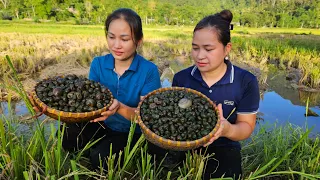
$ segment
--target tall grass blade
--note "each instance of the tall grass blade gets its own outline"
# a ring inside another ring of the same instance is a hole
[[[12,69],[13,73],[13,77],[15,81],[17,84],[17,89],[16,89],[20,96],[24,101],[25,102],[28,109],[31,114],[34,115],[34,109],[33,111],[32,106],[27,94],[21,82],[18,77],[18,74],[12,63],[12,62],[9,56],[7,55],[5,56],[10,68]]]
[[[306,119],[308,117],[308,113],[309,105],[309,96],[307,99],[306,106],[306,110],[305,115],[306,113]]]
[[[202,178],[202,176],[204,168],[204,162],[202,159],[201,162],[199,166],[197,174],[195,179],[197,180],[201,180]]]
[[[260,168],[256,171],[253,173],[253,177],[254,177],[260,174],[264,171],[272,164],[277,160],[277,158],[273,158],[272,160],[267,163],[267,164]]]
[[[25,180],[33,180],[31,179],[30,179],[27,171],[23,171],[23,175]]]
[[[313,128],[309,129],[307,132],[306,131],[303,135],[299,140],[285,155],[285,156],[282,157],[279,162],[275,163],[277,164],[271,168],[268,173],[270,173],[276,169],[291,153],[302,143],[304,139],[308,137],[309,133],[311,132]]]
[[[78,170],[76,164],[77,163],[73,160],[69,161],[71,162],[71,167],[73,172],[77,172]],[[74,178],[75,180],[79,180],[79,178],[78,174],[74,174]]]
[[[167,174],[166,180],[170,180],[170,179],[172,172],[170,170]]]

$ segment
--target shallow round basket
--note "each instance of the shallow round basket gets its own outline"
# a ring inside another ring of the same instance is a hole
[[[147,140],[156,145],[165,149],[180,151],[184,151],[198,148],[198,147],[202,146],[208,142],[213,136],[219,127],[220,122],[220,118],[218,117],[218,113],[216,109],[216,105],[206,96],[199,92],[192,89],[180,87],[171,87],[167,88],[161,88],[151,92],[145,96],[143,100],[139,103],[137,110],[138,118],[138,123],[141,128],[141,129]],[[191,92],[200,96],[208,101],[213,106],[211,107],[215,109],[216,116],[218,119],[216,125],[212,131],[207,135],[199,139],[191,141],[175,141],[161,137],[156,134],[153,132],[148,128],[147,127],[142,120],[140,112],[141,105],[142,105],[144,100],[145,100],[149,97],[160,92],[168,91],[169,90],[183,90],[187,92]]]
[[[38,97],[35,90],[35,88],[30,94],[33,100],[33,105],[39,109],[39,111],[48,116],[54,119],[69,123],[74,123],[83,122],[95,119],[96,118],[101,117],[101,113],[107,110],[111,105],[113,101],[113,96],[110,90],[108,88],[107,90],[110,97],[110,102],[104,107],[95,111],[78,113],[70,112],[66,112],[55,109],[52,108],[48,106],[38,98]],[[38,83],[37,83],[35,87],[37,87]]]

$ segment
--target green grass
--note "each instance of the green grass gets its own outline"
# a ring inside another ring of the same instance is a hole
[[[247,32],[250,34],[270,33],[283,34],[307,34],[320,35],[320,33],[319,29],[298,28],[254,28],[244,27],[234,26],[234,31],[237,32]]]
[[[31,21],[25,21],[17,20],[12,22],[8,21],[0,20],[0,32],[9,32],[32,33],[39,33],[62,34],[76,34],[99,35],[104,35],[103,31],[100,30],[105,27],[102,25],[75,25],[69,22],[65,22],[55,23],[49,22],[35,23]],[[318,29],[296,28],[251,28],[245,27],[235,26],[233,31],[230,32],[234,33],[238,33],[253,34],[270,33],[279,34],[304,34],[306,35],[311,34],[316,35],[320,35],[320,31]],[[155,33],[159,33],[160,37],[162,32],[168,31],[176,33],[188,33],[187,37],[191,37],[193,30],[194,26],[170,26],[148,25],[143,25],[143,29],[145,34],[145,38],[149,38]],[[161,36],[166,38],[167,36]]]
[[[276,126],[276,124],[272,127],[265,125],[260,127],[256,133],[252,135],[251,139],[243,143],[242,153],[243,155],[243,164],[245,175],[245,177],[250,177],[255,176],[259,178],[267,175],[271,175],[275,172],[287,172],[280,176],[295,179],[300,176],[292,171],[301,172],[300,177],[302,177],[302,173],[318,176],[320,176],[320,164],[318,163],[320,159],[320,151],[319,136],[316,136],[314,139],[308,138],[311,129],[304,130],[300,127],[295,126],[291,124],[288,124],[284,126]],[[284,174],[288,173],[288,175]]]
[[[23,22],[25,23],[17,22],[12,22],[0,21],[0,32],[6,33],[10,33],[14,32],[14,33],[37,34],[45,34],[68,35],[78,35],[99,36],[104,36],[104,25],[83,25],[61,24],[45,23]],[[145,39],[154,39],[159,40],[157,39],[165,40],[163,39],[181,38],[185,39],[187,38],[191,38],[192,34],[192,27],[184,27],[178,28],[180,27],[166,26],[143,26],[144,36]]]
[[[103,29],[103,25],[77,25],[65,24],[45,23],[41,23],[27,22],[23,23],[19,22],[8,22],[0,21],[0,32],[12,33],[13,32],[17,33],[36,34],[52,34],[69,35],[73,34],[92,35],[100,36],[104,35]]]
[[[153,160],[152,156],[148,155],[143,135],[136,145],[132,148],[128,145],[123,152],[119,152],[119,157],[124,156],[124,164],[120,163],[119,158],[117,161],[115,154],[110,153],[106,161],[108,170],[92,171],[82,162],[84,160],[80,152],[72,156],[61,148],[61,136],[59,132],[57,136],[55,135],[56,129],[51,124],[51,134],[48,139],[44,139],[44,128],[49,126],[44,123],[38,124],[37,128],[33,131],[30,139],[16,135],[17,126],[13,126],[13,123],[3,116],[0,120],[0,137],[1,141],[0,166],[2,170],[2,178],[9,179],[40,179],[80,179],[92,177],[98,179],[110,179],[110,180],[127,178],[146,179],[201,179],[205,164],[210,155],[202,155],[201,153],[189,152],[184,163],[172,171],[166,171]],[[306,131],[289,124],[283,127],[274,126],[272,130],[263,125],[258,127],[259,129],[250,139],[243,143],[242,154],[243,158],[244,178],[249,180],[266,178],[267,179],[279,178],[284,179],[315,179],[320,178],[320,156],[319,135],[312,139],[308,137],[310,130]],[[129,139],[128,143],[134,131],[130,131]]]

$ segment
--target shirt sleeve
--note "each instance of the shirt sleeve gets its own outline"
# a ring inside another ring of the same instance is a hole
[[[97,58],[94,58],[91,63],[89,73],[89,77],[87,77],[91,80],[98,82],[100,82],[100,78],[98,70],[99,68],[99,62]]]
[[[144,96],[150,92],[157,89],[161,87],[160,78],[159,72],[156,66],[154,66],[154,67],[150,69],[147,75],[145,83],[142,88],[141,92],[141,96]]]
[[[255,77],[250,81],[248,82],[246,88],[244,89],[243,96],[237,108],[237,114],[254,114],[258,112],[259,106],[260,96],[258,83],[256,77]]]

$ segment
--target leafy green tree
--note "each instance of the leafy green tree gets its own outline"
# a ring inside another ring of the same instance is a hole
[[[11,5],[10,10],[13,15],[14,13],[14,15],[16,19],[20,19],[21,11],[25,10],[24,9],[23,0],[11,0],[10,7]]]
[[[28,12],[31,8],[32,13],[32,17],[36,17],[36,12],[37,14],[36,10],[41,8],[41,6],[44,0],[24,0],[24,5],[29,9],[27,10]]]
[[[240,21],[240,25],[246,26],[255,27],[257,26],[258,20],[257,16],[253,14],[245,14],[241,16]]]
[[[7,9],[8,5],[9,7],[10,0],[0,0],[0,2],[1,2],[3,7],[5,8],[3,9]]]

